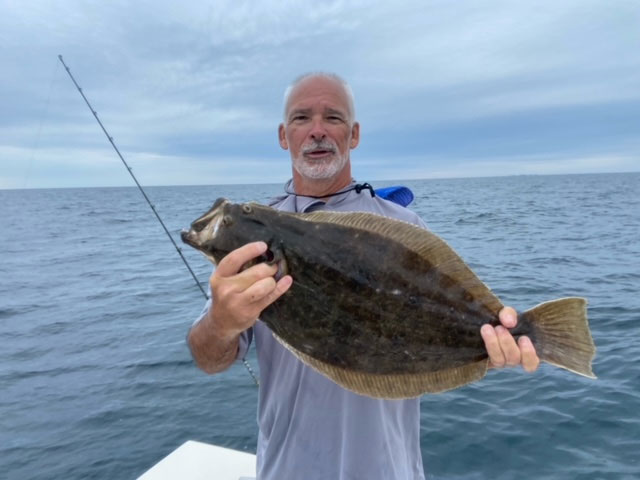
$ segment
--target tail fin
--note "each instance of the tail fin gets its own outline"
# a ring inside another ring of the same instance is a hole
[[[590,378],[596,378],[592,370],[592,361],[596,351],[589,327],[586,312],[586,299],[578,297],[569,297],[542,303],[521,314],[521,318],[528,320],[533,331],[531,336],[540,359],[546,362]]]

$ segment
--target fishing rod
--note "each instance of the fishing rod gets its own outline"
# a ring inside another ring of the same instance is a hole
[[[109,141],[117,154],[129,173],[167,235],[181,258],[204,297],[208,300],[209,298],[188,262],[184,256],[181,248],[176,243],[157,211],[154,205],[151,201],[133,173],[132,169],[127,163],[114,142],[113,137],[109,134],[85,95],[82,89],[73,76],[69,68],[64,61],[62,55],[58,55],[58,59],[62,64],[79,92]],[[243,357],[242,361],[257,386],[259,381],[247,361]]]

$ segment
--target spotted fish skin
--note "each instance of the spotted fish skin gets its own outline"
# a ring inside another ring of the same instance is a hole
[[[446,243],[430,232],[414,225],[368,213],[320,212],[301,214],[282,212],[256,204],[234,204],[220,198],[209,212],[193,222],[191,230],[183,233],[183,240],[217,263],[229,252],[249,242],[264,241],[268,246],[268,255],[261,260],[279,264],[279,270],[293,276],[293,284],[285,294],[263,311],[260,317],[283,343],[304,361],[347,388],[372,396],[398,398],[454,388],[484,376],[487,366],[487,353],[479,330],[483,324],[497,325],[502,304]],[[529,335],[534,342],[542,336],[535,326],[536,314],[522,314],[515,335]]]
[[[294,279],[292,287],[281,300],[267,308],[260,317],[281,339],[305,353],[324,362],[353,370],[374,373],[413,373],[446,369],[487,358],[483,342],[479,334],[480,325],[495,322],[497,313],[477,302],[464,300],[466,292],[454,285],[451,279],[430,268],[428,262],[402,245],[366,231],[354,233],[352,229],[339,225],[321,223],[311,226],[309,234],[291,236],[284,225],[276,227],[279,234],[287,235],[285,255],[288,268]]]

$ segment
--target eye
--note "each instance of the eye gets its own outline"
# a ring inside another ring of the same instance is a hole
[[[222,219],[222,223],[224,226],[228,226],[232,225],[233,221],[232,217],[229,215],[225,215]]]
[[[246,214],[248,214],[252,213],[252,209],[250,205],[244,204],[242,207],[242,211]]]

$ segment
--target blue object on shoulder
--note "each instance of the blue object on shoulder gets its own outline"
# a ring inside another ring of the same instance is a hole
[[[389,200],[404,207],[408,206],[413,200],[414,196],[412,192],[408,187],[402,186],[393,186],[384,188],[375,189],[375,193],[382,198]]]

